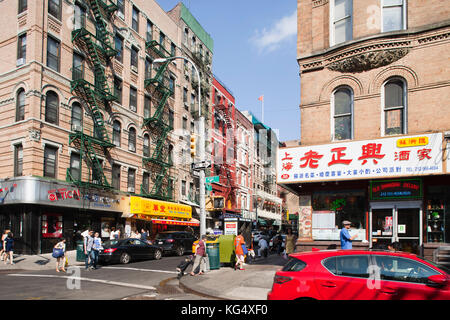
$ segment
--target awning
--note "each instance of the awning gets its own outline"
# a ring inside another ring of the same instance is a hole
[[[171,225],[192,226],[200,226],[200,221],[196,219],[192,218],[190,219],[192,220],[186,221],[173,220],[163,219],[151,219],[152,223],[158,224]]]

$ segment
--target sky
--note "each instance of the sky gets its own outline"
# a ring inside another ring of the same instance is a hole
[[[257,99],[264,94],[264,123],[273,129],[278,131],[279,141],[300,139],[300,84],[299,69],[296,59],[297,19],[296,13],[297,5],[297,0],[284,0],[280,1],[266,0],[228,0],[224,1],[210,0],[182,0],[185,5],[214,40],[213,65],[213,72],[234,94],[236,101],[236,107],[241,111],[246,110],[250,111],[262,122],[262,103]],[[156,0],[165,11],[172,9],[180,0]]]

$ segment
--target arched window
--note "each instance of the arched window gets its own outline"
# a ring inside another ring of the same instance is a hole
[[[384,123],[384,135],[406,134],[407,130],[406,119],[407,119],[406,92],[406,83],[403,79],[397,78],[391,78],[383,85],[383,91]]]
[[[128,145],[129,151],[136,152],[136,130],[134,128],[130,128],[129,130]]]
[[[120,122],[116,120],[116,121],[113,122],[113,144],[119,147],[120,147],[121,143],[121,126]]]
[[[353,94],[351,89],[347,87],[343,87],[336,90],[333,95],[333,134],[334,140],[347,140],[353,138]]]
[[[77,102],[75,102],[74,104],[73,102],[72,108],[71,119],[72,131],[82,131],[82,109],[81,105]]]
[[[148,134],[146,134],[144,135],[143,146],[143,156],[148,158],[149,156],[150,158],[150,139]]]
[[[46,95],[45,116],[45,121],[50,123],[57,124],[58,124],[58,118],[59,100],[58,96],[55,92],[51,91],[48,91]]]
[[[24,120],[25,112],[25,91],[22,87],[21,89],[19,89],[17,93],[16,104],[16,121],[19,121]]]

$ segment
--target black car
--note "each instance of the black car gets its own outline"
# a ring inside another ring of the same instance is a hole
[[[106,241],[103,245],[104,249],[99,253],[99,263],[103,264],[112,263],[119,263],[126,264],[133,260],[139,260],[154,259],[159,260],[162,256],[162,250],[158,247],[138,239],[133,239],[129,239],[117,240],[112,240]]]
[[[164,232],[157,234],[156,238],[154,242],[154,245],[162,249],[164,253],[168,252],[171,253],[175,253],[179,256],[183,255],[187,252],[192,252],[192,243],[198,239],[190,232],[176,231],[168,232]]]

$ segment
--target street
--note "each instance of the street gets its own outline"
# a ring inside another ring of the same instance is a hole
[[[178,285],[176,267],[181,259],[180,257],[167,256],[160,260],[153,260],[136,262],[125,265],[114,265],[102,266],[98,269],[86,271],[83,267],[68,268],[68,273],[57,273],[53,270],[31,271],[9,270],[0,271],[0,282],[3,288],[9,288],[0,292],[0,300],[118,300],[122,299],[157,300],[198,300],[206,298],[182,292]]]

